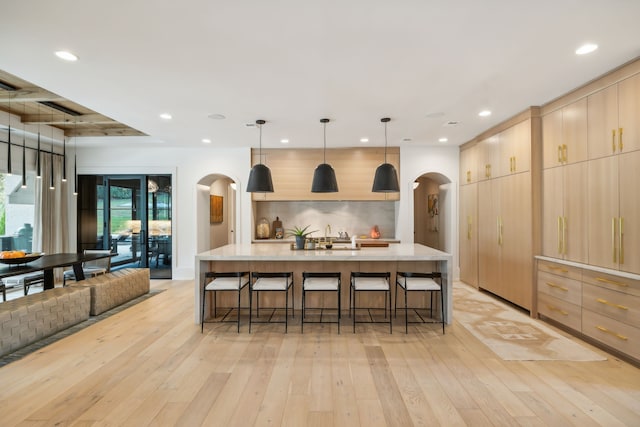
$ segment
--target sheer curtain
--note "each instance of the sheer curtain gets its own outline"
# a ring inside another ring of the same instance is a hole
[[[36,179],[35,194],[35,216],[33,236],[33,252],[43,252],[49,254],[70,252],[70,246],[68,216],[68,185],[73,185],[73,181],[62,182],[62,169],[63,161],[62,156],[53,155],[53,166],[54,174],[53,179],[54,189],[50,189],[52,160],[51,154],[41,153],[42,178]]]

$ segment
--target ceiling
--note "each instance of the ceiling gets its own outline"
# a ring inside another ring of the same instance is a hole
[[[0,69],[66,100],[89,121],[77,145],[202,147],[206,137],[211,148],[258,146],[258,133],[252,125],[256,119],[264,119],[262,147],[323,147],[321,117],[331,118],[327,131],[327,147],[384,146],[384,130],[379,118],[389,116],[388,145],[458,145],[532,105],[541,105],[640,55],[640,0],[540,0],[536,1],[492,0],[407,0],[394,2],[378,0],[303,2],[298,0],[262,1],[189,0],[184,2],[128,0],[89,2],[40,0],[36,2],[5,2],[2,8],[3,22],[0,26]],[[599,50],[580,57],[573,52],[585,42],[598,43]],[[64,62],[53,53],[65,49],[79,56],[78,62]],[[77,122],[73,126],[65,125],[66,135],[79,129]],[[483,108],[493,111],[490,117],[477,116]],[[121,133],[100,133],[100,129],[121,129]],[[172,120],[161,120],[160,113],[171,113]],[[0,97],[0,110],[8,103]],[[120,136],[133,132],[142,136]]]

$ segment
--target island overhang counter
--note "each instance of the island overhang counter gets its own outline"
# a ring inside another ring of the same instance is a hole
[[[234,271],[258,271],[265,272],[288,271],[294,272],[295,292],[294,309],[299,310],[301,306],[301,284],[303,271],[340,271],[342,275],[342,299],[344,308],[348,308],[349,281],[350,271],[370,271],[374,272],[389,271],[392,279],[391,288],[393,297],[395,275],[396,271],[430,272],[435,271],[441,272],[445,304],[445,321],[450,324],[453,318],[452,289],[452,255],[445,252],[419,244],[391,244],[387,247],[364,247],[354,250],[343,247],[330,250],[321,249],[315,250],[292,250],[290,245],[275,244],[231,244],[197,254],[195,261],[195,300],[194,313],[195,323],[199,324],[201,319],[200,308],[204,275],[209,271],[225,272]]]

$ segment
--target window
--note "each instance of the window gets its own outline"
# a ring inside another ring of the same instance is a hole
[[[27,173],[27,188],[22,188],[22,175],[9,175],[2,173],[0,175],[0,238],[1,250],[23,250],[27,252],[32,252],[32,238],[35,213],[35,175]]]

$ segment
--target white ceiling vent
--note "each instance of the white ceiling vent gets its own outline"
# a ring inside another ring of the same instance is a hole
[[[446,122],[442,125],[445,127],[451,127],[459,125],[460,123],[459,121],[451,120]]]

